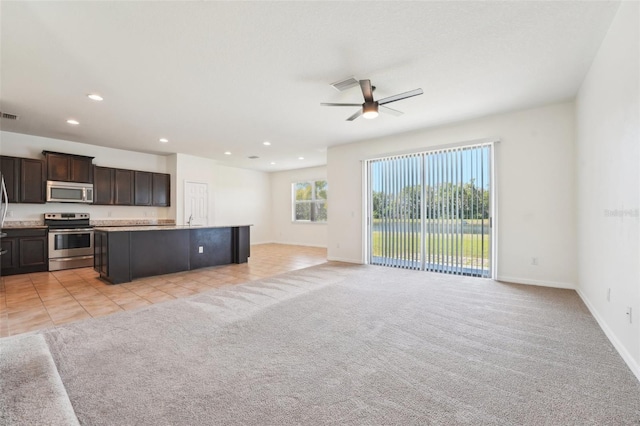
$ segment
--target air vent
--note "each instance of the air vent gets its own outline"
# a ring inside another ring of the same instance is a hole
[[[248,158],[253,160],[254,159],[258,159],[259,157],[254,155],[253,156],[249,156]]]
[[[331,86],[335,88],[336,90],[340,91],[344,91],[351,88],[359,85],[359,81],[352,77],[350,77],[350,78],[332,83]]]
[[[19,117],[17,115],[8,113],[0,112],[0,114],[1,118],[11,120],[18,120]]]

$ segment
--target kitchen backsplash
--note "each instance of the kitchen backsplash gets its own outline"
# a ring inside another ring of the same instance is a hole
[[[127,226],[150,225],[175,225],[175,219],[165,219],[149,218],[147,219],[131,219],[97,220],[91,220],[90,223],[94,226]],[[44,219],[40,220],[6,220],[4,224],[4,228],[16,228],[40,226],[44,226]]]

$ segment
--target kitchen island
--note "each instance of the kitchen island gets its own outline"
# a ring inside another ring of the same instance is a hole
[[[250,254],[250,225],[241,225],[237,226],[131,226],[119,227],[94,227],[94,268],[102,278],[113,284],[129,282],[134,279],[233,263],[246,263]]]

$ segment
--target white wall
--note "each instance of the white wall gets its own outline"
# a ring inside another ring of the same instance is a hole
[[[68,141],[14,133],[2,131],[0,135],[0,154],[3,155],[37,159],[43,159],[42,151],[46,150],[94,157],[94,165],[164,173],[171,173],[167,156],[140,153],[96,146]],[[7,221],[18,220],[43,220],[42,213],[69,212],[67,211],[90,213],[93,220],[172,218],[171,208],[163,207],[111,206],[106,206],[60,203],[48,203],[46,204],[11,204],[8,213]]]
[[[251,244],[267,242],[272,240],[270,201],[270,179],[268,173],[217,165],[214,160],[182,154],[176,154],[176,220],[177,224],[185,224],[184,209],[184,189],[185,181],[208,183],[209,193],[208,225],[239,225],[252,224],[251,233]]]
[[[578,215],[578,262],[579,292],[604,330],[640,380],[640,256],[639,243],[640,155],[639,60],[639,4],[635,2],[623,2],[580,89],[576,102],[577,141]],[[633,323],[628,323],[627,307],[632,307]],[[611,293],[609,302],[606,294],[610,288]]]
[[[363,262],[362,160],[401,151],[426,150],[433,147],[486,138],[498,138],[501,142],[496,145],[499,249],[497,279],[513,282],[572,288],[576,286],[576,249],[574,183],[574,103],[567,102],[516,112],[492,116],[456,124],[347,145],[336,146],[329,149],[327,172],[331,193],[329,207],[328,259],[355,262]],[[530,260],[537,256],[540,265],[534,267]]]
[[[292,221],[292,183],[305,180],[327,179],[326,167],[324,166],[271,173],[271,216],[273,231],[273,241],[277,243],[323,247],[327,247],[327,224],[296,223]],[[328,191],[329,203],[331,203],[331,186]]]

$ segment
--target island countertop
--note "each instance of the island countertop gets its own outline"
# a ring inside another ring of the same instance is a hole
[[[127,226],[115,226],[103,227],[105,226],[93,227],[94,231],[105,232],[123,232],[142,231],[175,230],[204,229],[227,228],[232,228],[254,226],[250,224],[243,224],[239,225],[196,225],[192,226],[184,225],[149,225]]]

